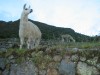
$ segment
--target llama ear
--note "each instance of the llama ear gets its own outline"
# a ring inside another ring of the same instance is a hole
[[[25,9],[26,5],[27,4],[24,4],[23,9]]]
[[[30,10],[30,6],[29,4],[29,8]]]

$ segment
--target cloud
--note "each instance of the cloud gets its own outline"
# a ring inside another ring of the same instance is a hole
[[[99,14],[100,7],[99,5],[100,3],[95,2],[98,0],[94,1],[95,0],[79,0],[81,1],[77,0],[51,0],[52,1],[48,0],[43,1],[41,0],[30,0],[31,4],[35,11],[36,12],[32,12],[36,14],[33,15],[36,15],[36,19],[43,22],[57,26],[61,27],[65,27],[72,28],[77,32],[78,32],[88,35],[93,35],[98,33],[97,29],[98,31],[100,27],[99,25],[97,26],[99,27],[95,26],[97,23],[97,21],[100,17],[100,12]],[[94,28],[96,29],[93,29]]]

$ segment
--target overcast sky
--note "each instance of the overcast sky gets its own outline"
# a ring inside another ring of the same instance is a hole
[[[29,16],[29,18],[33,20],[38,21],[52,25],[59,27],[71,28],[75,30],[76,32],[81,33],[87,35],[96,35],[100,33],[100,0],[0,0],[0,20],[7,21],[12,21],[10,20],[14,21],[19,19],[23,8],[23,6],[26,2],[27,4],[27,8],[30,5],[33,10],[33,14],[32,12]]]

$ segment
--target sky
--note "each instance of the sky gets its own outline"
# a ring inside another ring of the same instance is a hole
[[[0,0],[0,20],[7,21],[7,22],[10,21],[14,21],[20,19],[21,14],[23,9],[23,5],[26,3],[28,8],[29,4],[33,10],[33,11],[28,17],[33,20],[36,21],[42,22],[47,24],[59,27],[70,28],[72,28],[76,32],[87,35],[92,36],[100,34],[100,0]]]

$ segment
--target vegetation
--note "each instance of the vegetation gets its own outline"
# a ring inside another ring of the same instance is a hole
[[[72,36],[75,40],[79,42],[86,41],[96,41],[100,40],[100,38],[99,40],[100,36],[96,36],[92,37],[81,34],[74,31],[73,29],[69,28],[65,28],[57,27],[43,23],[37,21],[29,20],[31,21],[39,27],[42,33],[42,39],[46,40],[49,39],[47,40],[52,39],[58,40],[58,39],[62,37],[59,37],[63,34],[68,34]],[[2,39],[7,38],[14,38],[12,37],[17,38],[18,38],[19,23],[19,20],[17,20],[13,22],[11,21],[7,22],[3,21],[0,21],[0,38],[4,38]]]
[[[100,42],[77,42],[75,43],[66,43],[63,45],[70,48],[74,48],[85,49],[91,49],[98,48],[99,50],[100,46]]]

